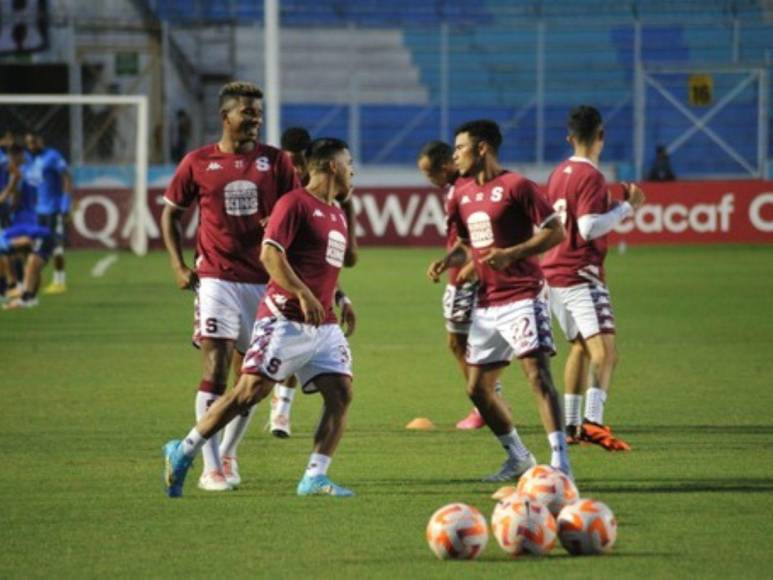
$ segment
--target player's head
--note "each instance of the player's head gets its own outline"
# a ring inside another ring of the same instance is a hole
[[[305,154],[312,141],[309,133],[305,128],[299,127],[290,127],[281,135],[281,149],[289,154],[291,158],[297,174],[303,179],[307,173],[306,161]]]
[[[419,169],[429,182],[437,187],[443,187],[453,183],[458,173],[453,160],[453,148],[449,144],[442,141],[435,140],[425,144],[420,151],[417,158],[417,165]]]
[[[455,165],[461,175],[471,175],[483,167],[487,159],[497,159],[499,148],[502,142],[502,134],[496,122],[484,119],[466,122],[458,127],[455,132],[455,140],[453,158]]]
[[[575,107],[571,110],[568,121],[568,135],[567,139],[576,150],[579,147],[589,149],[590,154],[598,156],[603,148],[604,142],[604,129],[601,115],[598,110],[590,106],[583,105]]]
[[[44,143],[42,135],[36,130],[31,129],[26,132],[24,137],[25,145],[30,152],[34,154],[40,152],[44,147]]]
[[[224,136],[226,135],[236,142],[258,141],[259,132],[263,122],[263,106],[262,102],[263,94],[259,87],[252,83],[241,81],[236,81],[227,84],[222,87],[219,94],[219,112],[222,120]]]
[[[9,148],[13,144],[14,140],[14,135],[12,131],[7,128],[0,137],[0,147]]]
[[[313,141],[309,146],[306,152],[306,156],[309,173],[313,180],[316,176],[323,176],[333,181],[337,193],[335,198],[342,202],[350,194],[354,172],[353,160],[347,144],[342,140],[334,138],[320,138]]]

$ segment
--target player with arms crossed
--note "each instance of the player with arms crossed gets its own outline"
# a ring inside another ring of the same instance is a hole
[[[239,361],[249,345],[251,327],[268,279],[259,259],[264,224],[279,197],[300,186],[289,158],[277,149],[257,142],[263,114],[261,89],[251,83],[235,82],[226,85],[220,90],[219,109],[222,122],[222,135],[219,142],[191,151],[180,163],[165,195],[166,204],[161,219],[163,236],[179,288],[197,290],[197,342],[202,352],[203,370],[195,401],[196,418],[201,419],[211,405],[224,394],[232,358]],[[226,491],[241,483],[234,452],[247,427],[251,415],[237,417],[225,431],[221,450],[215,437],[202,449],[204,467],[198,486],[210,491]],[[198,204],[199,216],[195,267],[188,267],[183,258],[181,220],[186,209],[194,203]]]
[[[565,240],[546,254],[541,265],[549,284],[551,309],[571,345],[564,372],[565,390],[565,414],[567,434],[570,442],[581,440],[597,444],[611,451],[628,451],[631,446],[613,435],[609,427],[603,425],[604,408],[618,356],[615,341],[615,323],[609,292],[605,284],[604,261],[607,250],[607,234],[624,219],[632,215],[645,201],[643,192],[635,184],[623,184],[626,201],[619,203],[612,201],[603,175],[597,167],[604,144],[604,129],[601,114],[594,107],[580,106],[571,111],[568,124],[568,139],[574,150],[574,155],[559,165],[550,176],[548,184],[548,199],[561,218],[567,233]],[[586,392],[584,421],[579,421],[583,386],[588,376],[589,359],[593,384]]]
[[[465,358],[469,329],[477,291],[477,282],[475,278],[473,262],[469,261],[462,267],[452,267],[447,270],[448,281],[443,296],[443,315],[446,321],[447,343],[466,380],[468,374]],[[417,159],[417,167],[432,185],[446,190],[444,207],[447,216],[449,202],[453,195],[455,186],[464,182],[465,178],[460,178],[459,173],[453,161],[453,147],[442,141],[429,141],[421,150]],[[473,407],[466,417],[456,423],[456,428],[463,430],[478,429],[484,427],[485,423],[477,408]],[[457,246],[458,236],[454,226],[447,223],[446,242],[446,251],[450,251]],[[497,382],[497,392],[501,394],[501,386]]]
[[[235,388],[219,399],[183,440],[169,441],[164,448],[166,466],[164,475],[167,494],[171,497],[181,497],[186,473],[199,449],[234,417],[248,410],[270,394],[274,384],[296,374],[305,393],[320,392],[324,401],[322,415],[314,437],[314,446],[306,471],[297,488],[298,495],[352,496],[353,492],[330,481],[326,473],[345,427],[347,413],[352,397],[351,358],[349,347],[333,311],[333,300],[340,270],[344,264],[347,235],[347,223],[344,213],[335,203],[335,197],[349,192],[354,173],[351,156],[345,143],[336,139],[318,139],[311,146],[309,156],[310,181],[307,187],[294,190],[281,198],[276,205],[266,228],[260,258],[271,278],[265,296],[261,302],[240,378]]]
[[[485,479],[489,481],[514,480],[537,462],[520,439],[507,406],[501,397],[496,395],[495,386],[504,367],[516,356],[536,398],[538,409],[552,450],[551,465],[571,475],[559,398],[551,378],[549,359],[555,352],[551,333],[548,306],[544,298],[544,280],[536,256],[563,241],[564,234],[559,218],[537,189],[536,185],[519,174],[502,169],[497,159],[502,137],[499,128],[493,121],[479,120],[465,123],[456,130],[454,161],[461,175],[473,178],[456,188],[448,209],[450,223],[454,224],[461,240],[471,248],[480,287],[468,339],[467,363],[469,367],[468,394],[489,427],[505,449],[507,457],[499,472]],[[435,278],[449,267],[461,263],[464,253],[456,250],[433,264],[429,275]]]

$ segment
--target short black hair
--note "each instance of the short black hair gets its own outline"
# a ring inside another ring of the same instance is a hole
[[[482,141],[487,143],[496,154],[503,140],[501,132],[497,123],[491,120],[484,119],[465,122],[455,130],[455,137],[462,133],[468,133],[476,145]]]
[[[311,137],[308,131],[302,127],[290,127],[284,131],[281,137],[281,149],[293,153],[304,153],[312,143]]]
[[[433,170],[440,168],[444,164],[452,161],[453,157],[453,147],[444,141],[434,140],[425,144],[421,149],[417,157],[417,161],[422,159],[423,157],[427,157]]]
[[[242,81],[236,81],[225,84],[219,92],[219,108],[222,113],[229,100],[242,97],[261,99],[263,98],[263,93],[259,87],[253,83]]]
[[[23,154],[25,150],[23,146],[19,143],[17,142],[13,142],[8,148],[8,154],[11,155],[19,155]]]
[[[591,144],[595,139],[599,129],[602,125],[602,117],[599,111],[594,107],[585,105],[581,105],[573,108],[570,112],[568,123],[569,134],[583,144]]]
[[[342,151],[349,148],[347,143],[341,139],[333,138],[318,138],[311,143],[306,151],[306,157],[309,169],[324,170],[332,159]]]

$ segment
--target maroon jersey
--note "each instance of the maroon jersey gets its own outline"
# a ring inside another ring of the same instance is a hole
[[[604,176],[592,162],[582,157],[572,157],[562,163],[554,170],[549,179],[547,196],[549,201],[562,219],[566,233],[564,241],[546,252],[541,265],[549,284],[555,287],[566,287],[587,282],[604,281],[603,263],[607,250],[607,236],[602,236],[595,239],[586,241],[580,234],[578,223],[579,218],[585,215],[604,214],[611,209],[611,199]]]
[[[196,270],[201,278],[214,278],[236,282],[266,284],[268,277],[259,260],[260,245],[263,234],[262,220],[269,216],[278,198],[287,192],[300,186],[289,157],[275,148],[260,143],[249,154],[222,153],[217,144],[211,144],[193,151],[186,155],[178,167],[165,195],[166,201],[177,207],[186,208],[197,201],[200,214],[197,235],[197,257]]]
[[[456,225],[448,220],[448,213],[450,201],[453,197],[456,186],[465,182],[469,178],[458,177],[453,184],[449,185],[447,189],[444,201],[444,209],[446,216],[446,252],[450,251],[455,245],[458,239],[458,234]],[[454,267],[447,269],[448,283],[452,285],[456,285],[457,277],[461,267]]]
[[[333,300],[347,245],[347,225],[345,213],[337,206],[327,204],[301,187],[283,196],[276,205],[266,228],[264,242],[276,246],[285,252],[290,267],[321,303],[326,312],[325,323],[337,323],[333,307]],[[258,318],[280,314],[289,320],[304,322],[304,317],[298,298],[271,280],[268,285],[265,297],[258,309]]]
[[[543,276],[535,256],[513,262],[504,270],[496,271],[479,259],[492,248],[507,248],[521,243],[534,236],[534,227],[540,227],[555,215],[552,209],[533,182],[516,173],[506,171],[481,186],[474,180],[470,180],[456,187],[454,195],[449,204],[449,221],[455,224],[460,238],[471,246],[475,267],[480,283],[478,302],[479,307],[494,306],[537,296],[543,286]]]

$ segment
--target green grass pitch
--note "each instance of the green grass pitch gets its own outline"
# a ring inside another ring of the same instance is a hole
[[[605,418],[635,447],[630,454],[611,454],[593,446],[571,450],[580,494],[605,501],[615,512],[620,524],[617,547],[611,556],[572,559],[559,545],[548,558],[509,560],[492,539],[478,562],[439,562],[432,556],[423,537],[427,520],[436,507],[463,500],[491,515],[495,485],[478,481],[501,463],[503,452],[489,432],[457,432],[452,426],[470,407],[446,345],[439,304],[442,288],[425,281],[425,265],[439,252],[420,249],[362,249],[360,264],[341,278],[357,309],[360,327],[351,342],[355,359],[355,396],[348,430],[331,467],[332,478],[358,492],[352,500],[295,497],[295,486],[305,466],[320,402],[318,395],[296,398],[292,439],[276,440],[262,430],[269,409],[264,401],[240,451],[244,487],[229,494],[206,494],[194,486],[201,464],[197,459],[182,500],[166,499],[160,485],[162,443],[185,434],[192,425],[193,399],[201,364],[190,344],[191,294],[177,291],[162,252],[140,259],[124,253],[102,278],[91,278],[90,270],[104,252],[70,252],[68,294],[44,298],[36,310],[0,312],[0,393],[2,397],[0,493],[0,578],[216,577],[329,578],[763,578],[773,573],[773,247],[634,248],[608,259],[609,282],[616,310],[621,358]],[[543,463],[549,451],[533,402],[517,367],[509,368],[502,380],[524,439]],[[431,432],[408,432],[403,426],[417,415],[431,418],[439,428]],[[560,390],[565,345],[560,341],[552,372]]]

